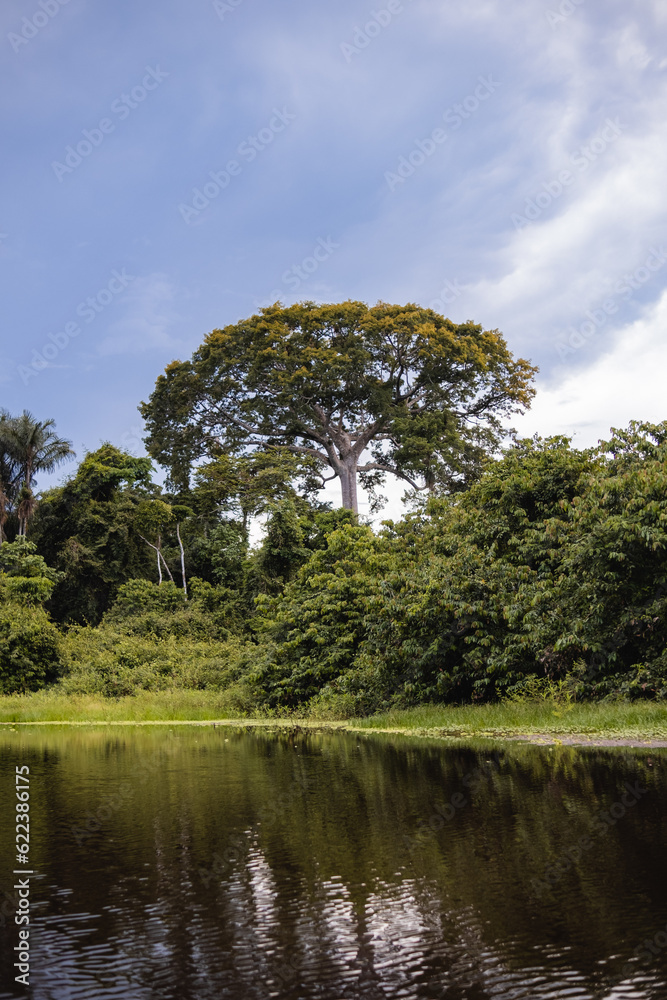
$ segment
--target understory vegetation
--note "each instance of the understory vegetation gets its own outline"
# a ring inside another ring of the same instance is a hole
[[[634,423],[594,449],[576,450],[565,437],[517,441],[497,459],[485,459],[475,480],[459,491],[433,489],[404,519],[373,529],[349,509],[334,510],[317,502],[307,466],[270,445],[249,456],[218,455],[195,470],[191,485],[171,494],[152,482],[150,459],[135,458],[108,444],[86,456],[64,485],[44,492],[35,504],[12,499],[5,455],[0,550],[0,695],[43,691],[51,696],[95,701],[182,692],[185,700],[206,695],[224,716],[294,713],[326,718],[350,718],[432,704],[547,703],[568,710],[586,700],[664,700],[667,696],[667,422],[659,425]],[[249,545],[249,526],[258,515],[265,519],[261,544]]]

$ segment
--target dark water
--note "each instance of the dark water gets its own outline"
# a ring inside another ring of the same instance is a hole
[[[201,728],[46,729],[0,733],[2,950],[0,997],[80,998],[292,1000],[401,997],[452,1000],[667,998],[667,757],[662,752],[510,746],[450,746],[404,738]],[[30,989],[15,985],[12,950],[18,939],[14,918],[14,773],[16,764],[30,766],[32,895]]]

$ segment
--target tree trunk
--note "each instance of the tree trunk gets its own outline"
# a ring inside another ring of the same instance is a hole
[[[342,506],[358,514],[357,485],[357,464],[355,459],[354,462],[346,461],[340,473],[342,497]]]
[[[180,524],[177,522],[176,528],[176,532],[180,550],[182,575],[182,579],[184,594],[186,602],[188,598],[186,576],[185,566],[184,549],[180,533]]]
[[[163,565],[168,575],[171,582],[174,583],[174,579],[170,569],[162,553],[160,547],[159,554]]]
[[[139,537],[143,540],[156,552],[157,556],[158,580],[159,586],[163,581],[161,565],[162,567],[163,564],[171,581],[174,582],[172,573],[161,552],[161,536],[158,534],[158,546],[155,545],[139,533]]]

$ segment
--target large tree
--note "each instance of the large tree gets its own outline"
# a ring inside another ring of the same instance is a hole
[[[411,305],[348,303],[320,305],[308,302],[282,309],[278,303],[239,323],[211,332],[189,362],[173,361],[158,379],[153,394],[140,408],[147,423],[149,453],[169,470],[172,483],[182,488],[187,484],[193,465],[205,455],[245,454],[269,445],[280,447],[319,464],[322,482],[340,477],[343,507],[357,511],[357,479],[372,490],[389,472],[414,488],[461,488],[478,474],[483,454],[498,446],[503,435],[502,418],[529,405],[533,392],[531,381],[536,369],[523,359],[514,360],[501,334],[469,322],[457,325],[430,310]]]

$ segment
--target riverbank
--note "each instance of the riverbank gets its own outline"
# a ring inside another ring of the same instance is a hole
[[[371,732],[388,732],[440,738],[499,738],[568,745],[667,746],[667,704],[651,702],[613,702],[564,704],[548,701],[491,704],[475,706],[443,706],[431,705],[359,719],[346,719],[288,716],[261,716],[241,717],[233,711],[224,692],[190,691],[148,692],[115,700],[91,696],[65,696],[47,692],[0,698],[0,726],[10,728],[22,725],[158,725],[163,724],[326,728]]]
[[[667,747],[667,704],[651,702],[584,702],[567,705],[546,700],[536,702],[504,703],[475,706],[427,706],[387,713],[366,719],[354,720],[354,726],[364,730],[409,732],[444,738],[485,737],[557,745],[630,746]]]

